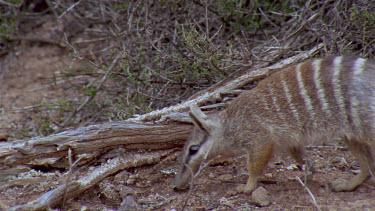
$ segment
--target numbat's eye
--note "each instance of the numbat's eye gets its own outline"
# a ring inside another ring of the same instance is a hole
[[[200,146],[196,145],[191,145],[193,146],[190,146],[189,150],[189,154],[192,155],[193,155],[198,152]]]

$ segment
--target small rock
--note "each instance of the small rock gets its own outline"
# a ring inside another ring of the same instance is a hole
[[[207,176],[211,179],[212,179],[216,177],[216,175],[212,173],[211,173]]]
[[[118,211],[130,211],[139,210],[139,206],[135,200],[133,196],[129,195],[127,196],[126,196],[124,200],[121,203],[120,208],[119,206]]]
[[[220,158],[212,160],[209,164],[211,166],[221,165],[226,166],[233,163],[234,161],[234,159],[221,159]]]
[[[0,141],[4,141],[4,142],[8,140],[9,134],[9,130],[5,128],[0,128]]]
[[[262,187],[259,187],[253,191],[252,194],[252,203],[256,205],[256,206],[263,207],[268,206],[270,203],[270,198],[269,193],[266,189]]]
[[[275,161],[274,164],[277,165],[281,165],[285,162],[281,160],[277,160],[279,161]]]
[[[123,184],[128,180],[129,176],[129,172],[127,171],[123,171],[115,175],[113,182],[116,184]]]
[[[151,187],[152,183],[151,181],[145,181],[147,182],[143,181],[138,182],[136,183],[136,187],[143,188],[147,187]]]
[[[272,173],[267,173],[263,175],[268,178],[272,178],[273,177]]]
[[[116,188],[116,191],[118,191],[120,195],[120,198],[123,199],[127,196],[129,195],[133,195],[135,194],[135,190],[134,190],[131,188],[127,186],[122,185],[118,185]]]
[[[117,204],[121,201],[119,193],[115,190],[115,186],[113,185],[109,182],[105,180],[98,184],[101,195],[105,201],[107,203],[113,205]]]
[[[126,182],[126,185],[131,185],[135,183],[135,179],[133,178],[128,178],[130,179],[126,180],[125,184]]]
[[[286,169],[291,170],[298,170],[299,169],[297,165],[296,164],[292,164],[288,166],[287,165]]]
[[[161,170],[162,173],[169,175],[176,175],[178,170],[176,169],[164,169],[166,170]]]
[[[226,175],[220,175],[217,179],[221,181],[226,181],[233,180],[233,175],[229,174],[224,174]]]
[[[130,175],[129,178],[132,179],[137,179],[141,177],[137,174],[132,174],[134,175]]]

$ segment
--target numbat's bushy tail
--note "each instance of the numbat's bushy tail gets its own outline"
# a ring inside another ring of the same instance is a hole
[[[349,191],[353,190],[367,179],[375,170],[374,157],[373,153],[375,148],[375,63],[365,59],[355,57],[342,56],[320,59],[314,59],[279,71],[271,75],[259,83],[254,89],[244,92],[239,96],[222,112],[207,116],[196,106],[192,106],[190,114],[195,127],[190,138],[184,148],[181,159],[183,163],[174,181],[174,185],[178,189],[185,188],[203,164],[217,157],[225,158],[247,152],[247,168],[249,177],[246,185],[237,190],[241,192],[250,193],[257,187],[257,181],[276,148],[281,148],[291,153],[298,163],[303,164],[304,145],[317,141],[329,140],[333,137],[338,137],[343,139],[354,156],[358,159],[360,166],[360,173],[349,180],[336,180],[330,183],[332,190],[337,191]]]

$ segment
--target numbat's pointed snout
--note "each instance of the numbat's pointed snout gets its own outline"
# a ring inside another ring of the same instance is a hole
[[[226,109],[221,112],[206,115],[196,106],[192,106],[190,115],[195,126],[190,138],[185,146],[181,157],[182,165],[174,181],[176,189],[188,186],[205,166],[210,162],[218,158],[223,159],[245,153],[247,154],[247,168],[249,177],[246,185],[238,188],[239,192],[250,193],[257,187],[258,180],[275,149],[281,149],[290,153],[301,166],[305,164],[304,157],[304,145],[324,140],[330,141],[334,137],[341,137],[358,161],[360,165],[360,173],[349,180],[336,180],[329,184],[333,191],[352,191],[370,176],[375,174],[374,156],[375,142],[375,62],[356,57],[341,56],[321,59],[315,59],[277,71],[266,78],[251,90],[244,92],[231,103]]]

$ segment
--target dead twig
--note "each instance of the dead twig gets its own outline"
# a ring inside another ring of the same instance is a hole
[[[68,116],[57,130],[58,133],[62,127],[63,129],[69,122],[74,115],[75,115],[86,105],[95,97],[91,95],[90,96],[86,96],[85,100],[82,102],[80,106],[76,109]],[[95,92],[98,92],[100,90],[107,79],[108,76],[112,71],[119,58],[121,57],[122,53],[122,51],[119,51],[115,57],[111,64],[108,68],[105,74],[99,84],[95,90]]]
[[[65,14],[73,9],[79,4],[80,4],[82,0],[80,0],[78,1],[72,5],[61,14],[58,18],[59,19],[61,19]]]
[[[65,210],[65,205],[67,198],[68,187],[70,180],[70,178],[72,174],[72,170],[73,166],[72,161],[72,153],[70,147],[68,151],[69,168],[68,175],[66,180],[65,187],[66,187],[63,195],[63,199],[61,209],[64,210]]]
[[[64,196],[65,191],[68,198],[72,198],[76,196],[89,189],[107,177],[116,173],[123,170],[134,167],[139,167],[145,165],[157,164],[161,160],[168,155],[169,155],[171,150],[165,150],[161,151],[145,153],[141,155],[137,153],[128,153],[124,156],[115,158],[103,164],[90,173],[83,177],[75,181],[70,182],[69,184],[65,184],[47,192],[40,197],[23,205],[15,206],[9,209],[9,211],[24,210],[42,210],[52,206],[55,206],[62,203]]]
[[[314,196],[309,189],[301,180],[297,175],[296,178],[305,189],[308,193],[313,201],[314,204],[318,211],[322,211],[321,210],[319,206],[316,201]]]

